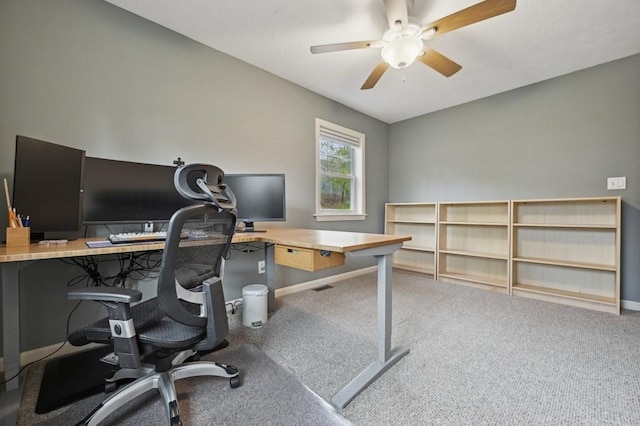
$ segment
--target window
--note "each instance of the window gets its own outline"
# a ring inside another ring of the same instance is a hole
[[[366,219],[365,208],[364,163],[365,135],[360,133],[317,118],[316,121],[316,220],[321,221],[356,220],[362,220]]]

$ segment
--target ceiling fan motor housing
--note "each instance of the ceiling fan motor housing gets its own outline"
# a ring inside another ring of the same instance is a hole
[[[412,64],[415,60],[423,51],[423,43],[421,38],[422,32],[421,27],[412,23],[408,23],[404,31],[400,25],[388,29],[383,35],[382,40],[384,44],[381,53],[382,59],[392,67],[398,69],[404,68]]]

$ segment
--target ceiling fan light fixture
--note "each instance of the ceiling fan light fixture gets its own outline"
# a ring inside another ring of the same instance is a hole
[[[362,86],[361,90],[372,89],[389,67],[400,69],[408,67],[419,57],[420,62],[446,77],[451,77],[463,67],[430,47],[425,47],[428,41],[435,36],[477,23],[514,10],[517,0],[485,0],[451,14],[429,24],[423,25],[413,22],[409,14],[415,0],[383,0],[389,28],[383,34],[380,40],[328,44],[317,46],[311,46],[311,53],[319,53],[368,48],[382,48],[381,54],[382,58],[375,67]]]
[[[423,43],[419,38],[411,37],[401,37],[390,42],[383,47],[381,53],[383,60],[392,67],[398,69],[405,68],[412,64],[415,60],[423,51]]]

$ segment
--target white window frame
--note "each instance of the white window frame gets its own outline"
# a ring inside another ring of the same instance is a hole
[[[365,134],[344,127],[318,118],[316,118],[315,123],[316,155],[316,184],[315,195],[316,201],[315,216],[317,221],[334,221],[365,220],[367,215],[365,209]],[[344,210],[321,209],[321,193],[320,140],[321,135],[328,136],[337,141],[350,145],[354,148],[353,168],[354,180],[354,185],[352,197],[352,209],[348,211]]]

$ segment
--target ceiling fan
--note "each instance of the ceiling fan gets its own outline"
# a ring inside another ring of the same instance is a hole
[[[416,24],[408,15],[408,11],[414,0],[383,0],[389,25],[389,29],[384,32],[380,40],[349,42],[312,46],[310,52],[314,54],[365,48],[381,48],[382,59],[374,69],[362,86],[361,90],[372,89],[389,66],[399,69],[405,68],[413,63],[416,59],[448,78],[461,69],[460,65],[424,44],[425,41],[437,36],[514,10],[516,5],[516,0],[486,0],[452,14],[426,25]]]

